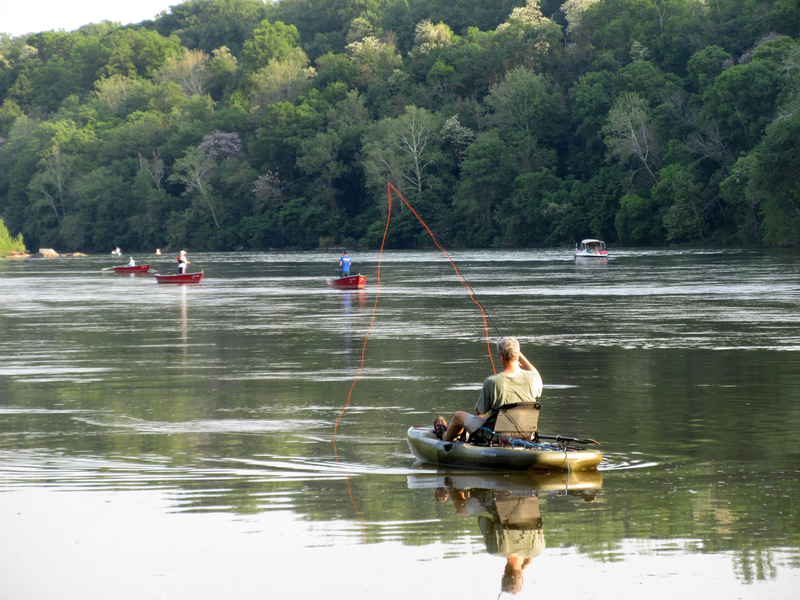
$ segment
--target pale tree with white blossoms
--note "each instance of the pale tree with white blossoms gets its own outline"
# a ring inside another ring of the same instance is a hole
[[[160,185],[165,173],[165,163],[160,157],[160,150],[158,148],[152,150],[152,160],[143,156],[140,152],[138,155],[140,165],[140,169],[144,170],[150,177],[152,179],[156,189],[161,190]]]
[[[191,197],[196,207],[201,210],[207,210],[210,214],[216,229],[220,228],[217,206],[218,201],[212,184],[210,180],[217,166],[217,162],[235,157],[242,151],[242,144],[238,134],[215,131],[210,134],[204,136],[200,146],[189,146],[183,156],[175,162],[173,174],[169,177],[169,181],[184,185],[185,190],[184,194]]]
[[[255,198],[253,206],[254,211],[257,215],[266,207],[270,206],[280,208],[286,207],[286,191],[287,185],[280,177],[278,173],[273,171],[268,171],[264,174],[259,176],[256,180],[252,192]]]
[[[623,93],[617,100],[608,115],[607,124],[601,129],[608,151],[608,157],[617,159],[623,164],[633,157],[648,174],[652,184],[658,184],[658,178],[654,169],[660,162],[658,147],[654,134],[654,127],[649,117],[649,109],[646,100],[634,93]]]
[[[202,51],[183,48],[182,55],[168,58],[162,68],[157,71],[154,78],[158,82],[173,81],[179,84],[184,92],[189,97],[205,94],[208,81],[213,77],[208,65],[211,57]]]
[[[433,114],[425,109],[409,105],[404,114],[395,119],[384,119],[373,126],[368,133],[363,149],[363,163],[368,184],[380,194],[388,182],[392,183],[402,194],[404,189],[409,189],[416,193],[422,192],[426,181],[425,171],[440,158],[441,152],[438,139],[441,121]]]
[[[559,9],[564,13],[568,24],[566,30],[567,36],[571,39],[573,44],[577,43],[581,36],[581,26],[583,17],[588,8],[600,0],[567,0]],[[584,41],[588,44],[588,39]]]
[[[393,44],[382,41],[375,37],[369,36],[360,40],[347,45],[346,50],[351,57],[359,74],[359,84],[364,85],[374,82],[382,73],[391,74],[395,69],[399,69],[402,65],[402,59]]]
[[[545,24],[551,20],[543,15],[540,5],[540,0],[527,0],[526,5],[521,7],[514,8],[511,13],[507,22],[501,24],[497,27],[497,31],[501,31],[509,27],[511,19],[517,20],[527,25],[536,26],[540,26]]]
[[[442,139],[452,144],[455,150],[456,156],[459,164],[463,163],[466,151],[469,146],[475,139],[475,133],[468,128],[461,125],[456,114],[446,121],[440,132]]]
[[[191,196],[199,208],[208,210],[212,218],[215,228],[219,229],[220,225],[215,208],[216,201],[214,197],[213,188],[209,180],[212,171],[216,166],[215,161],[209,157],[198,146],[190,146],[181,158],[176,161],[173,174],[169,178],[169,182],[184,184],[184,195]]]
[[[509,46],[510,51],[508,55],[511,63],[531,69],[540,67],[543,59],[551,49],[558,46],[563,36],[561,26],[554,21],[544,16],[540,6],[540,0],[528,0],[525,6],[514,8],[509,16],[507,21],[499,25],[495,30],[503,37],[508,36],[515,40]]]
[[[416,25],[414,47],[411,53],[414,56],[424,56],[430,53],[433,49],[444,47],[451,44],[454,36],[453,32],[448,25],[441,23],[434,25],[430,20],[423,20]]]
[[[293,102],[301,93],[316,74],[315,68],[308,66],[309,60],[306,54],[299,48],[294,48],[287,56],[281,59],[273,59],[264,67],[256,71],[250,76],[251,90],[251,106],[256,110],[278,102]]]
[[[357,17],[352,20],[345,39],[345,43],[348,44],[359,41],[367,37],[379,37],[382,32],[381,28],[373,23],[369,19],[362,17]]]
[[[49,151],[45,157],[40,160],[37,173],[30,181],[28,188],[31,192],[31,198],[40,197],[33,202],[33,206],[47,206],[54,214],[59,224],[67,212],[67,188],[74,170],[75,160],[73,156],[62,153],[58,145],[54,145]]]

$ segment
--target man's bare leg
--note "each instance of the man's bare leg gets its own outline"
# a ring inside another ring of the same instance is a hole
[[[469,413],[462,411],[457,411],[452,420],[448,425],[447,431],[443,436],[443,441],[453,441],[463,432],[465,420],[469,416]]]

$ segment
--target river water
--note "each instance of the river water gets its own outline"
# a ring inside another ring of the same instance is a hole
[[[339,272],[337,252],[191,254],[192,268],[206,270],[202,285],[157,285],[153,276],[114,275],[109,256],[0,261],[0,597],[14,600],[65,599],[358,598],[399,599],[449,594],[495,599],[505,590],[523,599],[567,593],[582,598],[622,598],[634,593],[650,598],[796,598],[800,575],[800,256],[797,250],[620,250],[605,260],[574,262],[569,251],[541,250],[452,252],[452,258],[490,315],[489,334],[515,335],[544,378],[542,432],[598,439],[604,456],[599,472],[567,476],[466,471],[416,464],[405,441],[408,427],[472,408],[484,378],[492,372],[481,314],[441,251],[385,252],[380,265],[378,252],[355,251],[353,269],[370,277],[365,291],[334,291],[324,283]],[[174,272],[172,258],[134,255],[160,272]],[[508,554],[529,558],[514,572]]]

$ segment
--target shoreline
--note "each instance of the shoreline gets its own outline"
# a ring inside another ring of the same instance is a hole
[[[0,258],[50,258],[73,257],[84,257],[88,255],[78,252],[61,254],[51,249],[41,248],[37,253],[32,253],[17,251],[12,251],[6,255],[0,256]]]

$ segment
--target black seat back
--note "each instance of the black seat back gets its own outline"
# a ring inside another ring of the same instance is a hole
[[[499,435],[492,435],[484,430],[480,430],[473,436],[473,441],[496,444],[502,440],[498,436],[520,439],[532,442],[537,440],[538,423],[541,407],[540,402],[524,402],[504,405],[489,415],[483,427]]]

